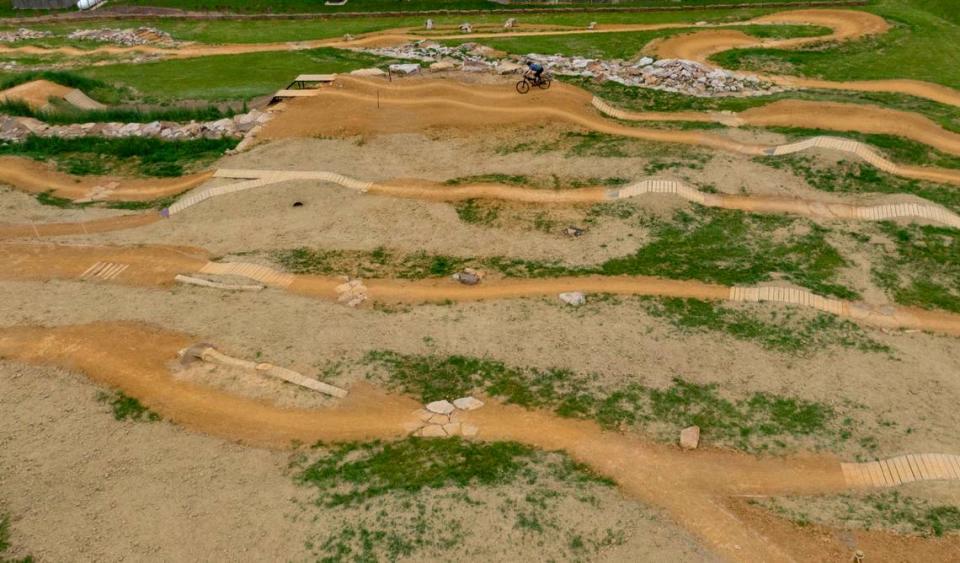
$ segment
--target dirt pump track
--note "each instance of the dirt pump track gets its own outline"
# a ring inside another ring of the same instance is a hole
[[[757,458],[743,454],[707,449],[689,453],[614,432],[605,432],[592,423],[490,402],[482,410],[466,413],[465,420],[479,427],[481,440],[513,440],[548,450],[562,449],[577,460],[616,480],[626,494],[664,508],[675,520],[699,536],[720,555],[729,560],[798,561],[836,561],[849,556],[850,547],[821,529],[789,527],[774,520],[766,521],[733,498],[745,495],[836,493],[848,489],[837,458],[807,455],[784,458]],[[6,358],[31,363],[54,365],[81,371],[100,384],[116,387],[131,395],[168,420],[194,431],[265,447],[287,447],[292,443],[402,437],[419,405],[410,399],[388,395],[367,385],[356,386],[346,400],[331,408],[320,410],[288,409],[176,379],[168,367],[178,351],[196,341],[190,336],[138,323],[102,323],[56,327],[10,327],[0,329],[0,353]],[[960,548],[960,537],[932,541],[872,532],[856,533],[856,547],[874,553],[905,556],[920,553],[939,558]]]
[[[560,84],[547,91],[539,91],[523,96],[506,93],[496,87],[467,86],[450,81],[425,79],[404,85],[393,85],[383,80],[342,77],[336,87],[320,89],[313,96],[287,101],[287,110],[280,113],[266,125],[258,138],[264,140],[322,135],[339,136],[388,134],[440,128],[467,129],[480,131],[498,127],[558,121],[590,131],[646,141],[696,146],[751,156],[773,155],[786,146],[740,142],[718,134],[697,131],[671,130],[629,126],[600,116],[594,107],[594,98],[579,88]],[[779,105],[754,113],[744,112],[744,120],[801,124],[806,117],[822,109],[838,116],[844,108],[834,104],[816,105]],[[900,116],[903,112],[889,112],[880,108],[869,108],[859,112],[848,122],[823,119],[832,129],[855,130],[861,125],[869,131],[904,132],[910,129],[884,122],[892,116]],[[960,185],[960,170],[896,164],[871,151],[882,160],[885,171],[912,179]],[[921,116],[913,115],[910,122],[924,127],[910,132],[910,137],[953,150],[960,150],[960,136],[942,129]]]

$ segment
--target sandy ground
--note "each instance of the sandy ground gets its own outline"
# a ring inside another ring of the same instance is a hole
[[[285,473],[286,453],[247,448],[191,433],[166,423],[118,423],[96,399],[97,388],[82,377],[60,370],[2,362],[0,366],[0,423],[3,447],[0,456],[0,502],[13,518],[12,535],[16,553],[31,554],[40,561],[190,560],[201,555],[206,559],[262,559],[285,553],[292,559],[303,559],[303,540],[309,528],[291,519],[290,499],[301,494]]]

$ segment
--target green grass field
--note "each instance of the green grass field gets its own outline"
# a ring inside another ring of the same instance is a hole
[[[135,90],[144,101],[161,102],[182,99],[211,100],[227,100],[246,99],[269,94],[288,85],[293,78],[301,73],[347,72],[354,69],[379,65],[386,62],[378,57],[333,49],[326,48],[280,53],[257,53],[217,56],[180,60],[170,60],[136,65],[122,64],[93,67],[80,71],[83,75],[110,83],[121,84]]]
[[[771,60],[790,68],[797,74],[839,81],[907,78],[933,82],[960,89],[960,26],[957,21],[960,10],[954,2],[945,0],[938,2],[931,0],[878,0],[868,9],[894,23],[894,28],[884,35],[834,46],[795,51],[752,49],[728,51],[715,56],[713,60],[724,67],[752,69],[761,64],[771,65]]]

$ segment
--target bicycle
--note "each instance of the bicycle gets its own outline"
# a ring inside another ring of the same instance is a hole
[[[529,74],[531,73],[524,73],[522,80],[517,82],[516,87],[517,92],[524,95],[530,91],[531,87],[538,87],[545,90],[550,88],[552,81],[552,76],[545,72],[544,72],[539,79]]]

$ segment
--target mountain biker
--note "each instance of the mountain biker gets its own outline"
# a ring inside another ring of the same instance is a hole
[[[530,73],[533,73],[533,77],[537,84],[541,82],[541,76],[544,71],[544,67],[539,63],[531,60],[526,62]]]

